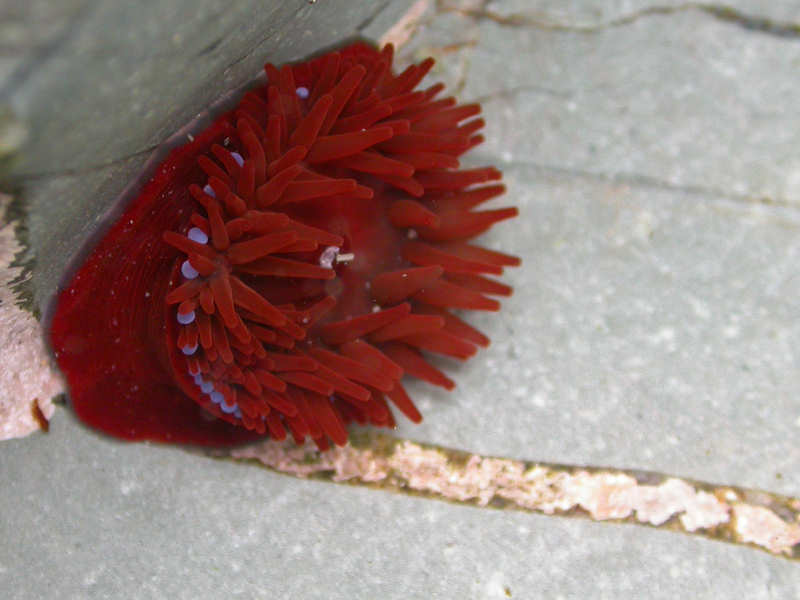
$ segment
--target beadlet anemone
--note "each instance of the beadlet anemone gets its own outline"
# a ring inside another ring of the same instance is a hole
[[[504,192],[500,172],[492,167],[460,169],[459,157],[482,141],[480,106],[441,96],[443,84],[416,89],[434,64],[432,58],[394,74],[392,46],[379,51],[362,42],[299,64],[265,68],[268,82],[245,93],[237,105],[171,153],[60,290],[50,326],[50,339],[59,365],[67,378],[72,407],[83,422],[119,438],[205,445],[236,444],[263,437],[313,439],[320,448],[346,443],[348,422],[388,427],[395,425],[391,404],[415,423],[422,418],[401,382],[406,375],[452,390],[454,383],[429,360],[435,354],[466,360],[490,340],[456,314],[466,310],[498,311],[496,296],[510,295],[511,288],[491,278],[520,260],[470,242],[497,222],[516,216],[516,208],[474,210]]]

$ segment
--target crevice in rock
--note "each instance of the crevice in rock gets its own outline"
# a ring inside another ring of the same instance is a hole
[[[571,23],[550,19],[545,15],[538,16],[533,14],[519,13],[503,15],[489,9],[490,0],[486,0],[479,8],[461,7],[443,0],[437,6],[440,13],[455,13],[479,21],[490,21],[504,27],[541,29],[547,31],[592,34],[629,25],[642,19],[657,16],[667,16],[687,12],[700,12],[723,22],[735,25],[746,30],[781,38],[800,38],[800,23],[782,21],[743,12],[731,6],[720,4],[691,2],[673,6],[652,6],[602,22],[594,23]]]
[[[695,196],[719,199],[741,204],[754,205],[761,205],[785,209],[796,213],[800,207],[799,203],[786,198],[773,197],[762,195],[735,192],[716,187],[693,184],[683,184],[673,183],[650,175],[635,173],[607,173],[559,166],[529,161],[512,160],[499,164],[502,168],[519,167],[531,168],[548,175],[555,175],[559,177],[627,186],[642,189],[647,189],[672,192]]]

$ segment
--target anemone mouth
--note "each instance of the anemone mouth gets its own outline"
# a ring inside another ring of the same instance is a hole
[[[136,279],[129,291],[152,299],[149,311],[133,311],[126,340],[139,345],[124,385],[155,371],[175,392],[160,391],[149,404],[125,386],[126,405],[117,420],[134,415],[137,425],[126,429],[95,413],[103,408],[103,395],[123,385],[109,383],[109,360],[100,349],[91,351],[102,366],[103,386],[74,373],[76,355],[63,358],[62,367],[76,383],[72,392],[85,420],[124,437],[216,444],[268,435],[279,440],[290,434],[299,444],[309,437],[321,448],[346,442],[348,422],[393,427],[392,405],[415,423],[423,418],[401,384],[405,374],[451,390],[454,382],[427,360],[430,353],[466,360],[490,340],[454,313],[465,310],[499,310],[495,296],[509,296],[511,288],[492,278],[520,259],[469,243],[497,222],[516,216],[516,209],[472,210],[504,192],[500,172],[492,167],[459,170],[459,157],[483,140],[479,105],[458,105],[453,97],[439,98],[444,86],[416,89],[433,65],[432,58],[395,75],[391,45],[380,51],[359,43],[299,65],[265,68],[268,83],[247,92],[235,109],[222,116],[198,138],[163,163],[152,183],[104,240],[62,296],[62,309],[54,322],[53,347],[65,349],[70,335],[81,328],[67,324],[68,317],[101,305],[101,298],[74,303],[68,294],[113,273]],[[186,406],[186,402],[232,429],[215,431]],[[129,253],[133,266],[114,267],[112,258]],[[80,332],[111,348],[100,331]],[[170,419],[156,414],[160,403],[171,403]]]

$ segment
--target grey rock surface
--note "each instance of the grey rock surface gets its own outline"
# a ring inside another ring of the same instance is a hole
[[[403,422],[396,434],[487,454],[579,464],[640,468],[800,496],[800,400],[797,256],[800,251],[800,128],[796,108],[800,103],[800,26],[797,2],[734,2],[735,18],[683,5],[636,2],[452,2],[432,5],[400,58],[438,57],[432,79],[444,80],[465,101],[483,101],[488,141],[468,158],[471,165],[494,163],[504,170],[510,193],[500,202],[520,205],[522,217],[491,232],[485,243],[521,255],[525,266],[508,274],[517,291],[498,315],[480,315],[472,321],[492,335],[493,345],[467,366],[449,364],[460,387],[452,395],[410,385],[426,420],[420,427]],[[0,501],[0,588],[4,597],[26,599],[54,593],[64,598],[264,598],[279,594],[289,598],[800,598],[800,566],[753,550],[637,527],[476,509],[285,477],[158,446],[120,444],[86,431],[62,410],[48,435],[4,443],[0,454]],[[140,153],[160,142],[214,97],[201,83],[152,86],[187,69],[154,43],[175,30],[167,14],[131,13],[102,3],[75,15],[64,51],[43,60],[9,97],[34,116],[73,90],[83,101],[97,100],[111,112],[63,104],[65,124],[36,125],[32,144],[57,131],[75,142],[48,149],[47,159],[22,158],[37,219],[53,218],[41,205],[71,198],[64,226],[78,239],[93,217],[92,201],[119,191],[144,160]],[[294,22],[287,2],[269,19],[251,6],[234,5],[231,11],[258,15],[245,25],[247,58],[225,71],[227,51],[214,54],[206,75],[232,87],[257,70],[276,18]],[[189,57],[222,35],[221,46],[235,43],[235,17],[223,26],[200,7],[193,31],[181,33]],[[110,141],[92,115],[150,122],[146,132],[127,126],[124,138]],[[113,46],[124,61],[147,60],[152,69],[138,75],[100,63]],[[47,259],[36,272],[43,296],[64,264]],[[85,89],[86,64],[113,80],[108,88]],[[295,58],[315,48],[304,43],[275,50],[276,61]],[[100,16],[128,24],[124,36],[100,30]],[[170,103],[171,114],[150,115],[150,102],[160,94]],[[112,166],[82,171],[99,155],[114,158]],[[306,10],[336,11],[345,3],[319,2]],[[49,257],[66,250],[44,241],[36,248]]]

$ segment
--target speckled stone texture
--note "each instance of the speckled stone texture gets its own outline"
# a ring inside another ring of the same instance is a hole
[[[800,4],[792,2],[732,2],[730,11],[691,8],[678,2],[431,1],[399,54],[401,61],[434,55],[440,62],[430,78],[444,81],[464,100],[484,104],[488,141],[469,156],[469,165],[493,163],[502,168],[521,218],[494,230],[485,243],[523,256],[524,266],[508,274],[517,291],[500,313],[472,320],[492,335],[493,345],[468,365],[454,368],[458,389],[450,394],[410,385],[426,420],[420,427],[403,422],[396,434],[478,453],[565,463],[640,468],[800,496],[799,310],[800,200],[800,77]],[[62,598],[264,598],[276,595],[309,598],[799,598],[799,565],[757,551],[645,528],[465,507],[275,475],[244,464],[223,463],[171,448],[116,443],[86,431],[62,410],[49,433],[0,445],[1,496],[0,549],[0,588],[5,598],[39,598],[56,590]],[[367,3],[322,1],[274,3],[277,8],[235,3],[161,3],[135,9],[99,2],[80,4],[54,35],[55,45],[23,71],[11,69],[3,97],[34,120],[32,142],[16,173],[31,195],[33,239],[41,258],[34,275],[38,299],[47,297],[71,247],[97,216],[95,203],[113,197],[140,167],[147,152],[225,89],[244,81],[267,58],[278,62],[302,56],[367,23],[364,34],[377,39],[412,2],[380,4],[392,17],[370,21]],[[46,239],[44,225],[55,217],[63,223],[64,237]],[[341,14],[350,25],[308,28]]]

